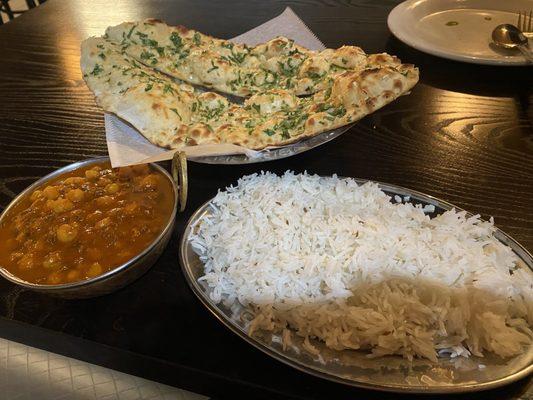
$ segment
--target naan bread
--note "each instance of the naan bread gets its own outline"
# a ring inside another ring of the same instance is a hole
[[[418,71],[413,65],[404,65],[397,62],[359,71],[347,70],[328,79],[325,89],[306,97],[298,97],[293,90],[275,88],[257,93],[246,99],[243,105],[234,104],[215,92],[201,92],[190,85],[180,82],[141,63],[120,44],[111,39],[108,34],[102,38],[89,38],[82,45],[81,67],[85,81],[94,94],[99,105],[106,111],[114,113],[133,125],[151,142],[162,147],[177,149],[192,145],[212,143],[230,143],[257,150],[270,146],[281,146],[354,122],[395,99],[412,88],[418,80]]]
[[[399,59],[386,54],[367,55],[357,46],[344,46],[335,50],[329,49],[319,52],[309,50],[297,45],[290,39],[279,37],[255,47],[250,47],[211,37],[182,26],[173,27],[156,20],[151,19],[140,22],[127,22],[106,29],[106,37],[111,41],[120,45],[123,51],[145,65],[186,82],[211,88],[221,92],[241,96],[246,96],[272,89],[287,89],[298,95],[310,95],[331,86],[331,79],[347,71],[360,72],[367,69],[389,66],[396,67],[400,65]]]

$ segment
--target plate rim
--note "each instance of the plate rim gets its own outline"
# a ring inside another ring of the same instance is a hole
[[[419,394],[454,394],[478,392],[497,388],[510,384],[528,376],[533,372],[533,363],[526,367],[512,374],[488,382],[468,384],[457,386],[403,386],[399,384],[376,384],[348,379],[318,370],[295,361],[255,339],[241,330],[230,321],[208,297],[198,284],[188,272],[185,257],[189,234],[194,222],[201,214],[205,213],[214,196],[198,207],[190,216],[181,235],[178,245],[178,259],[182,273],[189,287],[200,301],[216,319],[220,321],[225,327],[257,349],[288,366],[312,376],[348,386],[384,392]],[[468,217],[475,215],[445,200],[416,190],[406,188],[402,186],[391,184],[369,179],[339,176],[338,179],[353,179],[359,185],[369,182],[376,183],[382,191],[398,191],[398,195],[430,200],[435,205],[449,210],[453,208],[460,212],[465,212]],[[519,242],[495,225],[495,232],[501,235],[508,241],[513,242],[523,255],[533,260],[533,255]],[[533,272],[532,266],[528,266]]]
[[[420,2],[420,0],[406,0],[393,8],[389,13],[387,17],[387,25],[391,33],[399,40],[405,44],[415,49],[425,53],[446,59],[480,65],[503,66],[528,66],[533,65],[526,60],[517,59],[516,61],[511,61],[504,59],[489,59],[481,57],[463,55],[444,51],[436,50],[427,42],[423,41],[417,41],[412,39],[410,35],[405,34],[398,21],[402,18],[402,14],[409,12],[405,9],[410,6]]]

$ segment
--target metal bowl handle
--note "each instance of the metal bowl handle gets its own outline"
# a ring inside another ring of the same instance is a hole
[[[175,152],[172,161],[172,174],[173,178],[177,185],[178,189],[178,208],[179,212],[183,212],[185,209],[187,200],[188,192],[187,158],[184,152],[179,151]]]

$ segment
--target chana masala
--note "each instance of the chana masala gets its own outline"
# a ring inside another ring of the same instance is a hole
[[[108,161],[70,171],[44,184],[21,199],[7,214],[0,225],[0,265],[16,276],[28,282],[42,284],[63,284],[93,278],[117,267],[139,254],[148,247],[165,228],[173,211],[174,203],[174,192],[171,182],[160,172],[148,165],[142,165],[112,169]]]

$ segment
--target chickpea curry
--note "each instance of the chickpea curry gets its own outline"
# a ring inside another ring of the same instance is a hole
[[[42,284],[63,284],[93,278],[117,267],[131,259],[145,250],[165,228],[173,211],[174,203],[174,193],[171,182],[161,173],[148,165],[142,165],[112,169],[108,161],[65,173],[39,187],[16,204],[3,219],[0,229],[0,265],[16,276],[28,282]]]

